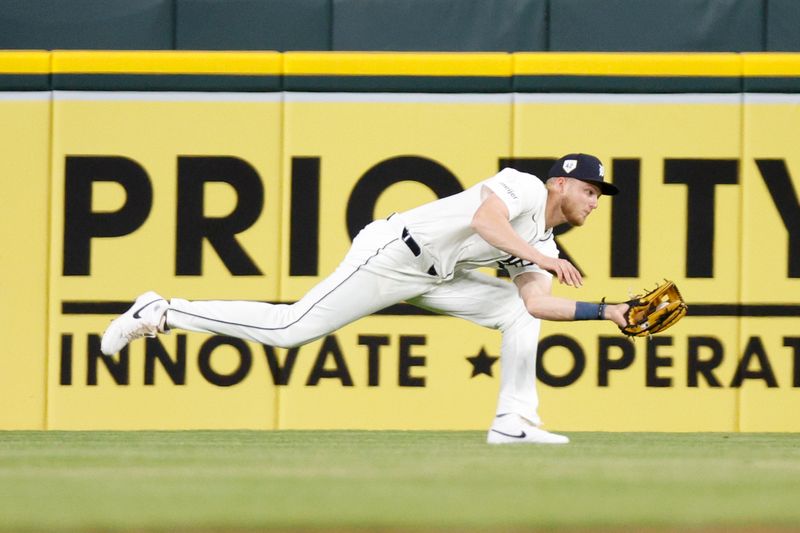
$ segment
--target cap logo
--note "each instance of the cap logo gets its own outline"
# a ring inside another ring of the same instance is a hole
[[[602,179],[604,176],[604,168],[602,164],[599,164],[599,175]]]
[[[563,162],[563,168],[566,173],[569,173],[573,171],[577,166],[577,160],[573,159],[568,159]]]

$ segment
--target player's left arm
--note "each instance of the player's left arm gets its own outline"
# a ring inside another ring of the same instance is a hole
[[[566,321],[581,320],[576,315],[578,301],[552,295],[552,277],[540,272],[524,272],[514,278],[514,282],[525,304],[526,308],[531,315],[537,318],[554,321]],[[624,314],[628,307],[627,303],[603,305],[599,312],[602,316],[591,317],[600,320],[604,319],[609,320],[623,328],[627,323]]]

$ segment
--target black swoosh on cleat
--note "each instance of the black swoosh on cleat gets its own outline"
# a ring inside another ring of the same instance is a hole
[[[162,298],[159,298],[149,302],[138,309],[132,315],[134,319],[139,319],[142,317],[138,314],[147,307],[152,304],[162,300]]]
[[[521,439],[526,437],[526,433],[525,432],[521,430],[519,435],[516,435],[502,432],[495,429],[493,429],[490,431],[512,438],[517,438]]]

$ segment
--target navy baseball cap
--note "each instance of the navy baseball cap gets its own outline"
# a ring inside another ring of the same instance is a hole
[[[596,157],[588,154],[578,153],[566,155],[557,160],[550,169],[548,173],[548,178],[553,177],[569,177],[593,184],[599,187],[603,195],[616,195],[620,190],[612,183],[604,181],[604,168],[602,162]]]

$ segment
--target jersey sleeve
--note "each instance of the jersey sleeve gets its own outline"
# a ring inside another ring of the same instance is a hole
[[[524,213],[538,209],[546,196],[546,190],[543,183],[536,176],[508,168],[506,168],[482,184],[487,187],[504,202],[509,212],[509,219],[513,219]]]
[[[528,272],[542,273],[550,277],[554,275],[550,272],[543,269],[537,265],[526,261],[526,262],[504,265],[512,280],[519,275]],[[548,238],[533,244],[536,249],[545,255],[555,258],[559,258],[559,251],[552,234]]]

